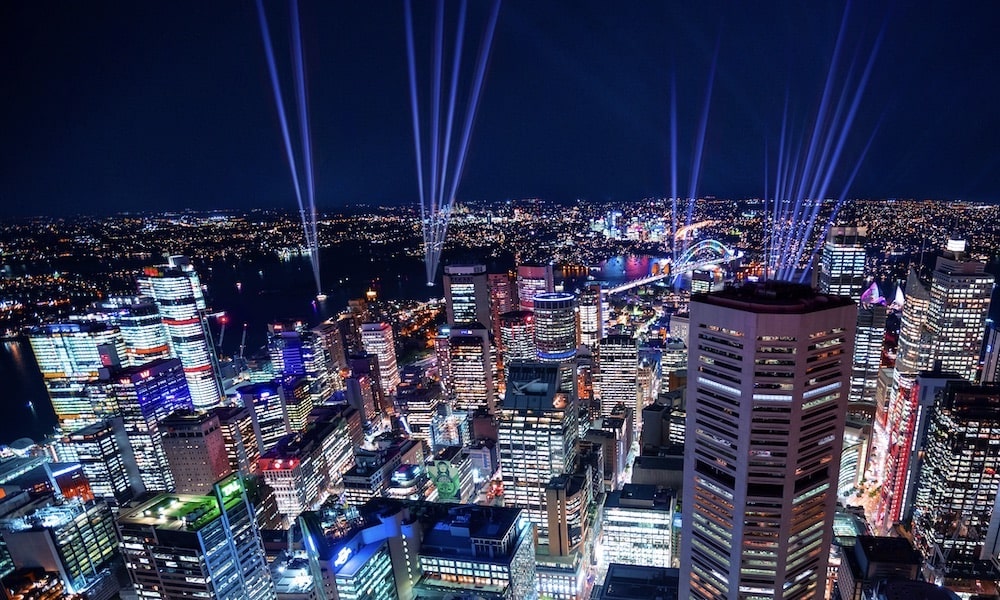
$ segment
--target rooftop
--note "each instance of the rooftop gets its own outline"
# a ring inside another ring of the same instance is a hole
[[[769,280],[761,282],[744,284],[743,286],[726,288],[717,292],[694,294],[691,299],[691,303],[701,303],[765,314],[804,314],[838,307],[854,305],[854,301],[848,297],[819,293],[808,285],[782,281]]]

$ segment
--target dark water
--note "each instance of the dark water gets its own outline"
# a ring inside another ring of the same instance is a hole
[[[427,287],[423,262],[416,258],[385,259],[371,255],[363,247],[355,250],[323,251],[321,262],[323,291],[329,296],[324,302],[316,301],[314,283],[308,259],[299,257],[286,261],[270,258],[232,262],[220,262],[198,266],[202,281],[207,287],[207,299],[214,311],[225,311],[227,318],[224,335],[218,318],[211,321],[212,334],[226,356],[238,353],[244,323],[248,324],[245,355],[250,356],[264,347],[267,323],[279,319],[299,319],[315,324],[342,311],[350,299],[362,297],[367,290],[374,289],[382,300],[442,298],[443,294],[439,273],[436,286]],[[28,341],[4,342],[0,351],[0,445],[24,437],[39,440],[52,431],[56,421]],[[611,257],[600,264],[600,270],[562,273],[556,270],[556,282],[563,282],[568,290],[585,285],[588,273],[598,281],[617,284],[649,275],[653,258],[644,256]]]

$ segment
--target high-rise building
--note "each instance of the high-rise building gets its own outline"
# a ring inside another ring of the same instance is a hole
[[[230,470],[244,474],[252,474],[258,471],[257,462],[260,457],[261,451],[252,408],[244,406],[233,406],[231,407],[219,407],[211,409],[210,413],[218,417],[225,447]]]
[[[181,360],[194,405],[199,409],[210,408],[219,404],[222,397],[216,357],[205,317],[207,309],[199,277],[188,259],[182,256],[170,256],[166,265],[147,267],[138,278],[139,293],[154,299],[167,332],[172,354]]]
[[[326,402],[333,394],[333,379],[335,374],[331,372],[332,364],[326,353],[326,344],[313,330],[309,330],[302,321],[275,322],[268,325],[268,350],[275,373],[283,377],[296,376],[305,377],[308,382],[308,392],[311,396],[313,403],[320,404]]]
[[[224,600],[264,600],[276,597],[267,566],[263,547],[251,504],[239,475],[232,475],[216,483],[209,495],[161,494],[120,512],[117,520],[124,558],[131,581],[140,598],[161,599],[196,597]]]
[[[540,539],[548,543],[548,525],[545,490],[552,478],[568,472],[574,463],[576,441],[579,435],[577,402],[573,392],[573,386],[564,386],[566,370],[572,370],[568,364],[516,361],[508,365],[505,397],[497,412],[499,424],[498,446],[503,477],[505,505],[521,507],[538,529]]]
[[[237,391],[241,404],[252,411],[251,415],[255,424],[254,430],[257,436],[257,445],[261,454],[270,449],[280,439],[291,431],[287,409],[285,404],[284,391],[278,380],[267,383],[251,384],[239,387]]]
[[[554,291],[554,277],[552,265],[540,265],[524,264],[518,266],[516,272],[516,284],[518,301],[520,310],[534,311],[534,296],[543,293],[550,293]]]
[[[137,366],[159,358],[170,358],[170,346],[165,327],[160,316],[158,307],[151,298],[135,296],[116,296],[95,304],[96,310],[108,318],[109,323],[120,328],[126,348],[127,361],[129,365]]]
[[[989,559],[992,550],[986,540],[1000,485],[1000,385],[979,386],[966,382],[949,382],[931,414],[916,493],[913,524],[917,548],[933,566],[946,570],[956,564],[981,559]]]
[[[74,594],[103,589],[110,584],[112,592],[118,589],[110,580],[108,573],[117,555],[118,541],[115,535],[114,519],[107,504],[98,501],[82,502],[78,500],[68,500],[58,504],[51,503],[42,506],[32,503],[0,522],[0,534],[14,566],[21,568],[41,568],[57,573],[67,593]]]
[[[134,468],[135,460],[126,436],[121,418],[109,418],[77,430],[67,436],[62,443],[74,446],[74,452],[90,484],[94,496],[114,505],[123,503],[130,499],[137,491],[141,491],[141,483],[137,481],[139,472]]]
[[[386,395],[393,395],[400,381],[397,364],[394,333],[391,326],[385,322],[363,324],[361,330],[362,344],[365,351],[378,356],[378,362],[382,387]]]
[[[570,360],[575,357],[577,345],[576,320],[576,298],[572,293],[538,293],[533,297],[535,329],[535,343],[538,361],[555,362]]]
[[[120,367],[125,356],[126,348],[119,328],[96,322],[72,322],[47,325],[30,329],[28,336],[35,358],[43,377],[59,425],[65,431],[71,431],[97,422],[114,413],[114,406],[108,403],[101,385],[93,385],[108,379],[111,369]]]
[[[443,277],[448,325],[478,323],[489,326],[490,321],[490,297],[486,269],[485,265],[448,265],[444,267]]]
[[[341,391],[343,387],[340,370],[346,367],[346,353],[342,337],[336,322],[332,319],[328,319],[312,329],[324,351],[327,362],[326,369],[330,376],[330,384],[333,391]]]
[[[518,309],[517,294],[517,289],[514,277],[512,272],[507,271],[500,273],[488,273],[487,279],[490,301],[490,319],[489,323],[492,328],[494,338],[500,341],[500,315]]]
[[[142,482],[147,491],[167,491],[173,488],[174,483],[163,446],[161,423],[170,413],[193,408],[192,399],[188,391],[187,382],[181,362],[177,358],[159,359],[137,367],[129,367],[116,375],[111,387]]]
[[[421,439],[430,443],[431,439],[430,425],[438,406],[443,401],[441,387],[425,376],[423,369],[415,366],[410,366],[403,369],[401,376],[401,383],[397,390],[397,403],[404,418],[411,437],[415,439]]]
[[[529,311],[518,310],[500,314],[501,347],[500,351],[504,365],[519,360],[535,360],[537,353],[535,342],[534,314]]]
[[[578,297],[578,319],[579,343],[594,349],[597,347],[604,335],[604,322],[603,295],[600,283],[589,283]]]
[[[174,491],[181,494],[209,494],[215,482],[232,473],[226,451],[224,436],[218,416],[210,412],[177,411],[160,422],[162,441],[168,464],[174,480]]]
[[[392,400],[383,384],[380,365],[380,357],[374,353],[363,351],[349,354],[347,360],[352,378],[366,378],[370,381],[375,410],[387,412],[392,408]],[[439,370],[444,367],[439,366]]]
[[[673,527],[676,508],[676,499],[670,491],[647,484],[625,484],[621,490],[609,492],[603,507],[602,524],[602,547],[604,551],[604,560],[611,563],[665,567],[674,567],[679,558],[677,549],[673,547],[674,531]]]
[[[827,234],[820,259],[819,290],[824,293],[858,298],[865,287],[865,275],[867,227],[832,227]]]
[[[1000,382],[1000,324],[996,323],[992,320],[988,318],[984,341],[982,359],[982,369],[980,379],[982,383]]]
[[[842,357],[851,355],[857,309],[850,298],[820,294],[803,285],[771,281],[691,297],[690,381],[687,390],[687,433],[684,465],[682,571],[681,597],[704,599],[823,598],[826,579],[850,372]]]
[[[638,340],[629,335],[610,335],[603,339],[597,352],[598,362],[598,385],[601,401],[601,415],[609,417],[616,405],[621,404],[641,413],[641,408],[638,403],[638,380],[639,358]]]
[[[943,256],[938,258],[931,282],[930,293],[931,297],[927,312],[926,329],[932,341],[931,367],[958,373],[969,381],[975,381],[978,373],[978,359],[982,344],[995,278],[985,272],[985,263],[971,258],[965,253],[965,241],[951,240]]]
[[[492,414],[495,409],[495,393],[491,368],[489,334],[488,330],[479,323],[451,328],[449,342],[450,396],[456,408],[473,413],[483,408]]]

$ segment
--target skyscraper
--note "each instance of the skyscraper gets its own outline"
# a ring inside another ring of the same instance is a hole
[[[639,362],[638,341],[631,336],[625,335],[611,335],[602,340],[598,353],[598,388],[600,392],[602,416],[610,416],[616,405],[621,404],[635,411],[642,412],[638,402],[638,376]]]
[[[218,405],[222,397],[215,352],[211,343],[205,316],[207,309],[198,274],[185,256],[170,256],[167,265],[147,267],[138,279],[140,294],[154,298],[168,334],[172,355],[180,359],[194,405],[201,409]]]
[[[518,309],[517,294],[517,289],[512,272],[506,271],[501,273],[488,273],[487,279],[490,301],[490,324],[492,328],[495,340],[500,340],[500,315]]]
[[[918,549],[933,566],[944,569],[969,560],[989,559],[993,549],[984,546],[1000,487],[1000,385],[977,386],[967,382],[949,382],[939,402],[932,410],[915,502],[914,527]]]
[[[291,429],[283,391],[279,382],[274,381],[267,383],[261,383],[242,386],[237,389],[241,404],[251,410],[259,451],[262,454],[272,447],[276,442],[289,433]]]
[[[515,360],[534,360],[538,354],[535,345],[534,313],[527,311],[517,310],[504,313],[500,316],[501,346],[501,354],[505,365]]]
[[[400,381],[398,370],[394,334],[391,326],[385,322],[378,323],[367,323],[362,325],[361,334],[363,347],[366,352],[376,355],[378,360],[381,382],[385,394],[393,395]]]
[[[164,600],[181,597],[199,597],[223,600],[265,600],[275,597],[274,587],[266,564],[263,546],[252,508],[241,480],[236,474],[218,482],[208,495],[162,494],[120,512],[117,522],[128,574],[140,598]]]
[[[36,360],[45,382],[52,406],[61,428],[67,432],[97,422],[113,413],[115,408],[103,400],[103,391],[92,386],[100,380],[107,380],[111,369],[121,366],[121,362],[125,355],[125,344],[119,329],[102,323],[78,322],[47,325],[30,329],[28,336]]]
[[[457,323],[464,324],[477,322],[487,326],[490,322],[490,297],[486,269],[485,265],[446,265],[444,269],[443,279],[445,295],[448,324],[453,326]]]
[[[136,296],[117,296],[96,304],[96,309],[107,317],[110,324],[120,328],[126,348],[127,363],[132,366],[137,366],[159,358],[170,358],[169,340],[157,306],[151,298]]]
[[[449,344],[450,394],[455,408],[473,413],[480,409],[484,409],[493,414],[495,410],[495,393],[491,368],[489,334],[488,330],[479,323],[467,326],[453,327],[450,333]]]
[[[856,310],[850,298],[819,294],[806,286],[774,281],[693,297],[691,304],[692,351],[690,355],[683,499],[684,523],[681,571],[691,576],[682,578],[681,597],[703,599],[822,598],[825,585],[849,381],[843,356],[851,354]]]
[[[535,329],[535,343],[538,361],[555,362],[571,360],[576,354],[577,343],[576,322],[576,299],[572,293],[539,293],[533,298]]]
[[[65,438],[64,443],[74,446],[74,453],[81,464],[95,497],[102,499],[113,505],[123,503],[131,498],[136,491],[141,491],[141,483],[134,482],[130,476],[139,477],[133,466],[135,461],[120,419],[106,419],[77,430]],[[134,483],[138,483],[138,490],[133,489]]]
[[[594,349],[604,336],[604,317],[602,292],[600,283],[591,283],[579,294],[578,301],[579,308],[578,319],[579,343]]]
[[[859,297],[864,288],[865,276],[867,227],[832,227],[827,235],[820,260],[819,291],[826,293],[854,298]]]
[[[518,266],[516,273],[517,294],[520,310],[534,310],[534,297],[540,293],[554,292],[554,278],[552,265],[540,265],[524,264]]]
[[[172,412],[193,408],[182,365],[177,358],[159,359],[141,366],[124,369],[116,375],[111,387],[142,482],[147,491],[167,491],[173,488],[174,483],[163,446],[161,423]]]
[[[209,412],[178,411],[170,415],[161,422],[162,441],[167,460],[175,485],[174,491],[183,494],[206,494],[210,492],[215,482],[231,473],[223,433],[218,416]]]
[[[571,386],[565,387],[563,383],[567,379],[563,371],[572,370],[568,364],[519,361],[508,364],[506,393],[501,406],[497,409],[499,423],[498,446],[504,485],[504,505],[523,508],[527,516],[536,526],[543,544],[548,542],[548,520],[546,508],[546,488],[553,477],[568,473],[574,462],[576,441],[579,435],[577,402]]]

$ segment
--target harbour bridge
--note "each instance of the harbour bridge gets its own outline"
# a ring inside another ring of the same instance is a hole
[[[651,272],[648,276],[620,284],[607,290],[607,294],[614,294],[626,291],[633,288],[672,278],[695,270],[730,262],[741,259],[744,255],[742,251],[731,248],[714,239],[704,239],[691,246],[678,257],[676,264],[672,264],[672,259],[668,258],[654,262]]]

